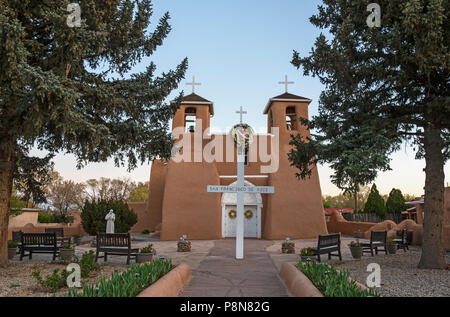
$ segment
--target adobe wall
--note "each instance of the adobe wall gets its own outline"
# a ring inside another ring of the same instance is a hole
[[[406,229],[413,232],[413,238],[412,245],[421,245],[423,237],[423,226],[411,220],[405,220],[398,224],[389,220],[379,223],[357,222],[350,222],[344,219],[340,213],[334,213],[330,216],[330,220],[327,224],[330,233],[340,233],[346,236],[353,237],[355,232],[360,231],[361,233],[361,238],[366,239],[370,239],[371,231],[387,231],[387,238],[397,238],[397,231],[404,229]]]
[[[20,214],[21,215],[14,216],[10,216],[9,219],[8,227],[22,227],[29,223],[36,225],[38,224],[38,218],[39,212],[35,211],[29,212],[31,211],[25,211]]]
[[[329,223],[327,221],[327,226],[329,233],[340,233],[345,236],[353,237],[355,232],[359,231],[363,233],[369,230],[375,225],[375,223],[365,222],[350,222],[344,219],[339,212],[335,212],[331,214]]]
[[[83,229],[81,224],[40,224],[38,225],[28,224],[21,227],[8,227],[8,240],[12,240],[12,231],[22,231],[25,233],[45,233],[45,228],[64,228],[64,237],[71,237],[76,234],[82,236],[87,234]]]
[[[161,233],[161,241],[168,241],[178,240],[185,233],[190,240],[204,240],[221,239],[221,220],[222,216],[220,198],[221,193],[207,193],[206,185],[220,185],[218,172],[214,165],[209,163],[185,163],[180,164],[170,161],[167,169],[165,190],[164,191]]]
[[[388,239],[397,237],[397,231],[401,230],[406,229],[413,232],[413,236],[412,245],[422,245],[423,235],[423,224],[418,224],[414,221],[409,219],[405,220],[398,224],[395,224],[395,222],[389,220],[376,224],[362,235],[364,239],[370,239],[370,235],[371,231],[387,231],[387,237]]]
[[[148,217],[147,202],[127,202],[128,207],[134,211],[137,215],[138,220],[136,224],[130,229],[130,232],[135,233],[139,233],[146,229],[150,230],[147,225],[148,221],[147,222]]]

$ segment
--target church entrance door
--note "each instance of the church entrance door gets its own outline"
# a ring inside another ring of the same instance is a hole
[[[260,238],[259,230],[259,226],[260,222],[258,211],[258,206],[245,206],[244,211],[245,211],[244,224],[244,238]],[[232,237],[236,237],[236,229],[237,221],[236,214],[237,206],[233,205],[225,206],[223,224],[224,238]]]
[[[244,238],[261,238],[261,210],[263,206],[262,201],[261,193],[244,193]],[[224,193],[222,196],[222,238],[236,237],[237,217],[236,219],[237,205],[237,193]],[[251,182],[245,181],[245,186],[254,186]],[[231,186],[236,186],[236,182],[230,185]]]
[[[245,206],[244,210],[246,215],[244,219],[244,238],[260,238],[259,229],[260,219],[258,213],[258,206]],[[224,238],[236,238],[236,226],[237,222],[236,218],[236,214],[237,206],[226,206],[224,211],[223,228],[223,232]]]

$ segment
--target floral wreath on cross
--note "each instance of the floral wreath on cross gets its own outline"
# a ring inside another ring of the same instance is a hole
[[[245,210],[244,216],[248,219],[249,219],[253,218],[253,214],[254,215],[252,210],[247,210],[246,212]]]
[[[238,131],[240,128],[246,130],[247,133],[245,141],[245,145],[247,148],[252,141],[253,141],[253,137],[255,136],[255,133],[252,127],[249,125],[245,123],[239,123],[234,126],[231,131],[231,134],[235,143],[238,144],[240,144],[238,140],[238,136],[237,135]]]
[[[231,219],[235,219],[237,217],[237,213],[236,210],[232,209],[234,210],[230,210],[228,214]]]

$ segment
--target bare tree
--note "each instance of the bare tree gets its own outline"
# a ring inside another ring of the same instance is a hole
[[[76,183],[71,180],[64,180],[59,174],[48,187],[47,190],[47,196],[48,200],[53,208],[60,212],[62,216],[66,216],[68,211],[79,209],[82,207],[85,199],[85,189],[86,185],[82,183]]]
[[[130,198],[130,193],[137,187],[136,183],[127,178],[119,179],[111,179],[102,177],[98,180],[94,179],[91,179],[86,182],[87,187],[86,194],[90,200],[119,200],[126,201]]]

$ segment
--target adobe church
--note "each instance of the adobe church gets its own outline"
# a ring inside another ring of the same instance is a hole
[[[268,152],[275,151],[271,148],[272,128],[279,128],[279,152],[276,156],[278,169],[270,171],[261,167],[269,165],[267,161],[263,162],[256,152],[249,149],[245,164],[245,186],[272,186],[276,189],[274,194],[245,193],[244,203],[245,217],[245,237],[276,240],[281,240],[287,237],[294,239],[315,238],[320,234],[327,234],[327,229],[317,168],[314,169],[310,179],[300,180],[296,177],[296,168],[290,166],[288,158],[290,135],[298,133],[308,137],[309,131],[298,122],[301,117],[308,118],[308,107],[312,100],[288,93],[286,87],[286,93],[270,99],[265,107],[260,108],[267,117],[268,134],[255,135],[252,144],[258,145],[267,140]],[[207,193],[207,185],[234,185],[237,179],[236,148],[232,154],[225,138],[233,138],[228,134],[212,134],[201,142],[201,149],[192,148],[189,154],[193,157],[201,152],[208,143],[214,140],[223,145],[224,157],[234,155],[234,159],[221,162],[206,160],[203,157],[199,160],[175,162],[173,158],[167,162],[159,160],[154,161],[151,168],[149,195],[145,213],[139,215],[140,227],[152,230],[160,230],[161,241],[179,240],[182,235],[186,235],[191,240],[216,240],[236,236],[236,193]],[[185,96],[173,119],[173,128],[183,128],[186,132],[182,137],[193,137],[197,134],[203,135],[210,126],[210,120],[214,115],[214,103],[194,93],[195,83],[194,79],[192,95]],[[195,124],[200,119],[201,125]]]

